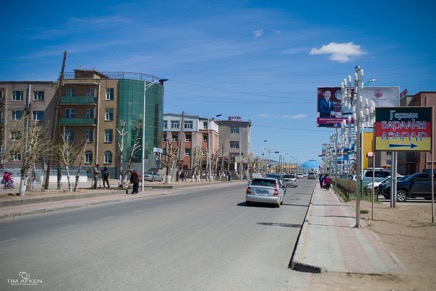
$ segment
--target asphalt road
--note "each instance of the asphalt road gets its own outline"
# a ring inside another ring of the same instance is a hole
[[[178,190],[175,195],[168,195],[112,204],[104,204],[82,209],[20,217],[0,222],[0,290],[29,290],[29,286],[11,286],[14,282],[18,283],[25,277],[32,279],[35,287],[42,290],[275,290],[292,289],[291,286],[304,284],[307,275],[294,272],[287,268],[315,186],[315,180],[299,179],[299,188],[289,188],[283,204],[279,209],[264,205],[245,207],[245,186],[237,185],[232,187],[203,190]]]

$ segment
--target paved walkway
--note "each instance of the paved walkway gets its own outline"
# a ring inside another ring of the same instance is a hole
[[[320,272],[340,272],[370,274],[392,274],[401,272],[403,268],[398,260],[386,250],[376,235],[361,223],[362,228],[356,228],[356,213],[349,205],[341,201],[332,189],[328,190],[320,189],[317,182],[312,199],[291,264],[292,268],[295,270],[319,273]]]

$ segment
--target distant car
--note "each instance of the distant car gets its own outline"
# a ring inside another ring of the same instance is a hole
[[[287,187],[296,187],[298,186],[297,179],[295,174],[284,174],[283,176],[285,183]]]
[[[283,204],[284,196],[284,191],[280,184],[279,179],[275,178],[254,178],[249,185],[246,190],[246,205],[250,205],[253,203],[268,203],[276,205],[278,207]]]
[[[283,174],[268,173],[267,172],[266,177],[273,178],[275,178],[279,180],[279,183],[281,187],[284,191],[284,194],[286,194],[287,188],[286,182],[285,182]]]
[[[144,181],[152,181],[150,182],[159,181],[163,181],[163,177],[158,174],[159,173],[153,172],[145,172],[144,175]]]
[[[308,179],[317,179],[316,174],[312,172],[310,173],[308,173]]]
[[[296,176],[296,178],[301,179],[304,177],[302,173],[297,173]]]
[[[391,180],[391,178],[390,176],[382,180],[377,182],[376,180],[374,183],[374,193],[378,194],[378,189],[379,185],[386,182]],[[372,194],[373,183],[371,182],[364,186],[364,187],[365,192],[367,195]]]

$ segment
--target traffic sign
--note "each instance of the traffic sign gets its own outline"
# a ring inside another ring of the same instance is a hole
[[[432,107],[381,107],[376,109],[375,151],[431,151],[432,147]]]

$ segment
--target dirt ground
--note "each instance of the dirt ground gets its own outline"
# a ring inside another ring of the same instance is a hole
[[[421,200],[411,201],[404,203],[397,203],[395,208],[391,208],[389,201],[380,203],[374,203],[374,209],[373,220],[371,220],[372,202],[361,201],[361,217],[363,221],[362,226],[370,229],[377,235],[388,251],[400,261],[404,269],[403,273],[395,275],[371,275],[336,273],[313,274],[309,285],[311,290],[436,290],[436,224],[432,222],[432,205],[430,201]],[[357,204],[354,200],[348,204],[355,209]]]

